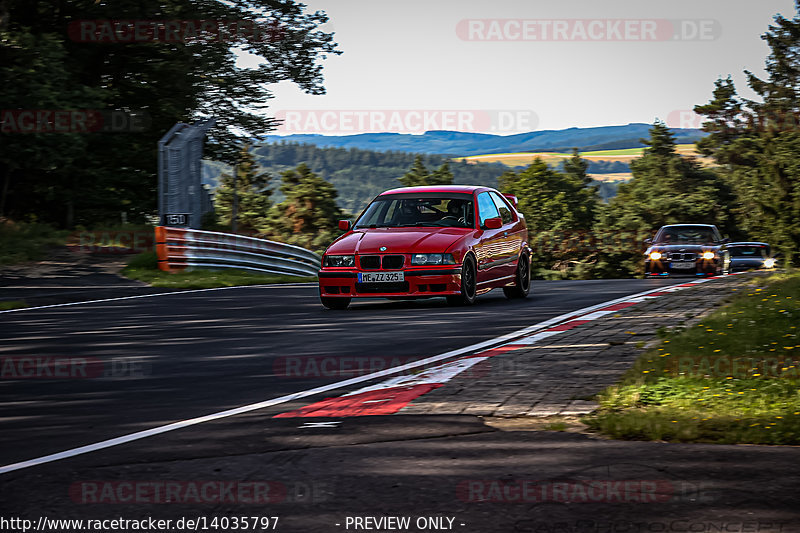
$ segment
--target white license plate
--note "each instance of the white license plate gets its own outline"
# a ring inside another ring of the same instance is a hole
[[[358,273],[358,283],[383,283],[404,282],[404,271],[395,271],[393,272],[370,272]]]
[[[696,264],[695,262],[674,262],[670,263],[670,268],[677,269],[691,269],[695,268]]]

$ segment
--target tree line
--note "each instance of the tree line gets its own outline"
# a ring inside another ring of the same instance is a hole
[[[143,222],[157,210],[157,141],[177,122],[193,122],[209,115],[218,118],[205,149],[210,158],[233,163],[242,141],[265,135],[277,122],[264,111],[272,96],[271,85],[288,80],[310,94],[323,94],[322,62],[328,55],[340,53],[331,34],[317,29],[328,20],[323,11],[306,11],[306,5],[294,1],[250,0],[246,2],[179,0],[115,0],[109,3],[90,0],[3,0],[0,4],[0,143],[0,216],[23,222],[46,222],[63,228],[119,220],[122,212],[130,222]],[[145,40],[116,40],[113,34],[82,32],[81,24],[98,27],[97,21],[139,21],[156,18],[167,21],[231,21],[263,26],[265,16],[269,27],[280,29],[257,40],[243,33],[228,39],[210,35],[176,39],[145,35]],[[242,46],[262,60],[256,68],[238,68],[235,51]],[[111,114],[125,124],[102,121]],[[25,114],[35,113],[35,118],[20,123]],[[55,117],[66,117],[65,125]],[[87,125],[86,116],[95,118]]]

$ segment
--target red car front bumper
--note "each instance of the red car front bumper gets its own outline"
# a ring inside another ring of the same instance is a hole
[[[443,296],[460,294],[461,276],[461,266],[448,264],[447,268],[438,269],[424,268],[403,270],[405,281],[401,282],[375,283],[358,283],[358,270],[352,269],[339,269],[327,268],[319,271],[319,285],[320,295],[326,297],[378,297],[382,298],[401,297],[417,298],[422,297]]]

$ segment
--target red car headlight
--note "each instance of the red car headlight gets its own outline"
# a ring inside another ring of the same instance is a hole
[[[355,265],[354,255],[325,255],[323,259],[323,267],[354,267]]]
[[[456,264],[452,254],[412,254],[411,265],[447,265]]]

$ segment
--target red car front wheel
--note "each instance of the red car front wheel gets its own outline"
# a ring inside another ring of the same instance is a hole
[[[448,296],[447,300],[450,305],[471,305],[475,303],[477,290],[477,269],[475,260],[472,255],[466,255],[463,263],[461,277],[461,295],[456,295]]]

